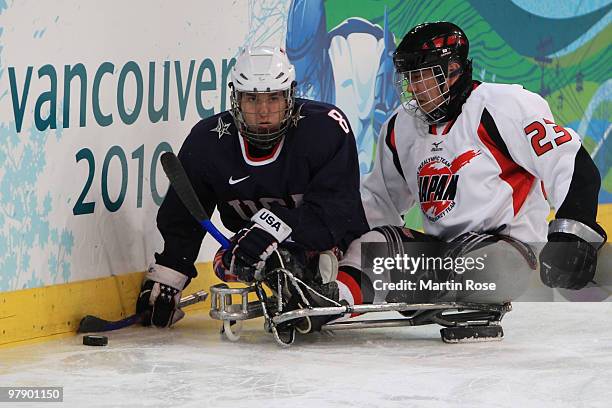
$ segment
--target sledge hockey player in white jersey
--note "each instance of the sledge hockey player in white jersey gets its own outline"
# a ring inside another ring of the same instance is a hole
[[[360,259],[360,243],[375,241],[393,243],[420,241],[447,243],[458,254],[472,253],[478,248],[484,253],[495,254],[486,269],[489,279],[498,282],[498,291],[491,295],[465,294],[469,300],[497,303],[507,302],[522,294],[537,266],[536,257],[529,243],[546,243],[539,255],[541,280],[549,287],[580,289],[592,280],[596,269],[598,249],[606,242],[606,233],[596,222],[600,174],[575,131],[557,125],[547,103],[543,98],[516,85],[482,83],[472,80],[472,65],[468,58],[469,42],[464,32],[454,24],[445,21],[417,25],[405,35],[393,56],[402,104],[381,129],[373,171],[363,180],[361,191],[366,217],[372,230],[352,244],[341,268],[356,269]],[[424,234],[403,228],[403,216],[417,202],[423,214]],[[547,226],[546,218],[551,210],[546,197],[556,210],[556,218]],[[397,300],[399,295],[396,291],[390,300]],[[466,300],[457,293],[454,300]]]
[[[268,271],[283,266],[315,291],[302,287],[299,296],[294,296],[293,287],[287,286],[283,298],[291,303],[288,308],[297,308],[299,303],[338,304],[340,282],[335,282],[335,249],[345,250],[349,243],[368,230],[360,199],[358,162],[354,136],[345,115],[336,106],[294,97],[295,72],[284,51],[277,47],[262,46],[245,49],[241,52],[231,73],[231,109],[200,121],[194,127],[182,146],[178,156],[205,211],[210,214],[217,208],[223,225],[236,234],[231,239],[231,248],[219,250],[214,260],[214,272],[222,281],[266,281],[272,289],[280,291],[277,277],[265,277]],[[159,210],[157,224],[164,240],[164,250],[154,255],[156,261],[145,275],[137,305],[137,313],[146,313],[145,324],[168,328],[184,315],[177,306],[182,290],[197,273],[194,266],[204,234],[197,221],[190,215],[174,190],[170,188]],[[321,303],[315,292],[324,293],[329,303]],[[306,325],[301,330],[308,331],[317,327]]]

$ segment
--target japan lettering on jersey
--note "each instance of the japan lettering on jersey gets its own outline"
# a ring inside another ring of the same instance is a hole
[[[449,213],[455,206],[455,200],[459,178],[459,170],[470,162],[474,158],[480,154],[480,151],[469,150],[456,157],[451,163],[440,156],[432,156],[423,161],[419,166],[417,172],[420,204],[423,214],[430,220],[434,222]]]

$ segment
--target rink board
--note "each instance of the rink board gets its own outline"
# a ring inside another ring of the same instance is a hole
[[[82,317],[89,314],[101,317],[107,320],[119,320],[133,314],[143,272],[137,272],[122,275],[10,292],[0,293],[0,347],[36,342],[64,336],[74,335]],[[192,281],[185,295],[203,289],[207,290],[210,286],[219,282],[212,272],[212,263],[202,263],[197,265],[199,276]],[[185,310],[210,309],[210,300],[189,307]]]

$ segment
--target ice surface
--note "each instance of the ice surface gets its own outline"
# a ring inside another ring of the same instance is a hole
[[[612,407],[612,303],[514,303],[514,309],[502,320],[506,337],[500,342],[464,344],[445,344],[440,339],[438,326],[359,330],[301,336],[290,349],[281,349],[263,329],[261,320],[246,322],[240,342],[234,343],[222,339],[218,333],[219,322],[209,320],[205,313],[190,314],[172,330],[135,327],[109,333],[108,347],[83,347],[81,336],[38,344],[0,350],[0,386],[64,386],[64,406],[101,407],[220,407],[257,406],[290,408],[297,407],[605,407]]]

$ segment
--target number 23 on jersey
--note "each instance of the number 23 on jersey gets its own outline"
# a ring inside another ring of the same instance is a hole
[[[547,127],[551,127],[556,136],[553,140],[554,144],[558,147],[572,139],[571,134],[564,128],[547,119],[543,119],[544,124],[540,121],[535,121],[531,123],[524,128],[525,134],[530,137],[531,145],[535,153],[540,156],[546,153],[554,148],[552,141],[541,142],[546,138],[547,132]]]

